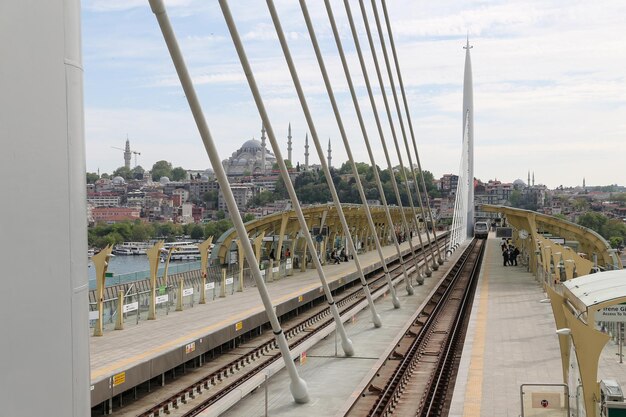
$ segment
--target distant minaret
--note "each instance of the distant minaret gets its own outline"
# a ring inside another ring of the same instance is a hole
[[[530,187],[531,185],[531,178],[530,169],[528,172],[527,186]]]
[[[265,137],[266,132],[263,124],[262,123],[261,138],[262,155],[261,157],[262,169],[262,173],[266,175],[266,135]]]
[[[532,185],[535,186],[535,177],[534,172],[533,170],[532,177]]]
[[[584,177],[583,176],[583,181],[582,185],[583,189],[586,189],[586,182]]]
[[[125,146],[124,155],[125,168],[130,169],[131,163],[131,153],[129,141],[128,136],[126,142]]]
[[[289,122],[288,133],[288,148],[287,146],[288,152],[288,159],[289,161],[292,165],[293,167],[292,156],[292,139],[291,126]]]
[[[463,111],[462,115],[463,119],[463,136],[468,130],[468,168],[466,181],[468,186],[467,206],[467,236],[472,238],[473,234],[475,207],[474,195],[473,152],[474,147],[473,124],[473,85],[471,63],[470,52],[469,37],[468,35],[466,46],[463,48],[466,49],[463,90]],[[465,126],[468,122],[468,127]]]
[[[304,153],[305,159],[305,169],[308,170],[309,168],[309,150],[308,137],[308,133],[306,133],[305,140],[305,155]]]
[[[328,146],[327,163],[327,164],[329,168],[333,165],[331,165],[332,158],[331,154],[332,154],[330,138],[329,139]]]

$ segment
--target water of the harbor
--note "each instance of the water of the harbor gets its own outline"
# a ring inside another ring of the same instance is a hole
[[[114,276],[106,280],[107,286],[130,281],[147,278],[149,275],[149,264],[147,255],[131,255],[127,256],[119,255],[110,258],[107,272],[112,272]],[[170,274],[185,270],[195,269],[199,269],[199,261],[192,262],[184,261],[171,261],[168,268]],[[90,258],[89,260],[88,276],[90,289],[95,288],[95,268]],[[161,272],[164,267],[164,263],[160,263],[159,267]]]

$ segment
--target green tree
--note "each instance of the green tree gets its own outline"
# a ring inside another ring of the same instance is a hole
[[[133,175],[130,169],[124,166],[117,168],[113,173],[113,177],[119,176],[123,178],[128,181],[132,179]]]
[[[142,223],[141,221],[137,221],[132,225],[131,236],[131,241],[141,242],[149,240],[153,236],[154,230],[152,226],[148,224]]]
[[[87,184],[93,184],[100,178],[98,174],[96,173],[86,173],[86,180]]]
[[[595,231],[600,234],[602,234],[602,229],[607,222],[608,218],[600,213],[588,212],[578,217],[577,223],[583,226],[591,229]]]
[[[180,181],[186,179],[187,175],[187,171],[183,168],[181,167],[177,167],[172,169],[171,174],[171,179],[174,181]]]
[[[244,223],[247,222],[257,219],[255,215],[250,213],[245,213],[242,219]]]
[[[133,179],[140,180],[142,180],[144,175],[145,171],[140,165],[136,165],[131,171],[131,172]]]
[[[160,160],[155,163],[152,168],[151,172],[153,181],[158,181],[162,177],[167,177],[171,179],[172,175],[172,164],[164,160]]]
[[[204,236],[204,230],[201,226],[197,224],[193,224],[193,226],[191,229],[190,233],[190,237],[197,240],[202,239]]]
[[[223,210],[219,210],[216,214],[217,219],[220,220],[225,219],[226,216],[224,211]]]

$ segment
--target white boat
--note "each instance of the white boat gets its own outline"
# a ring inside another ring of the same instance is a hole
[[[171,248],[174,248],[171,253],[170,260],[173,261],[198,260],[201,259],[201,254],[197,244],[197,243],[187,241],[183,242],[175,242],[165,243],[164,247],[161,249],[162,257],[166,259],[169,252]],[[211,249],[213,246],[211,244]]]
[[[149,244],[145,242],[124,242],[115,246],[112,252],[117,255],[145,255],[148,248]]]

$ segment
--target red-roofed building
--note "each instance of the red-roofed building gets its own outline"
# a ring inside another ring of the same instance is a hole
[[[136,220],[140,218],[140,209],[136,208],[116,207],[96,207],[98,208],[93,208],[92,213],[93,219],[96,223],[100,222],[113,223],[125,221],[131,221]]]

